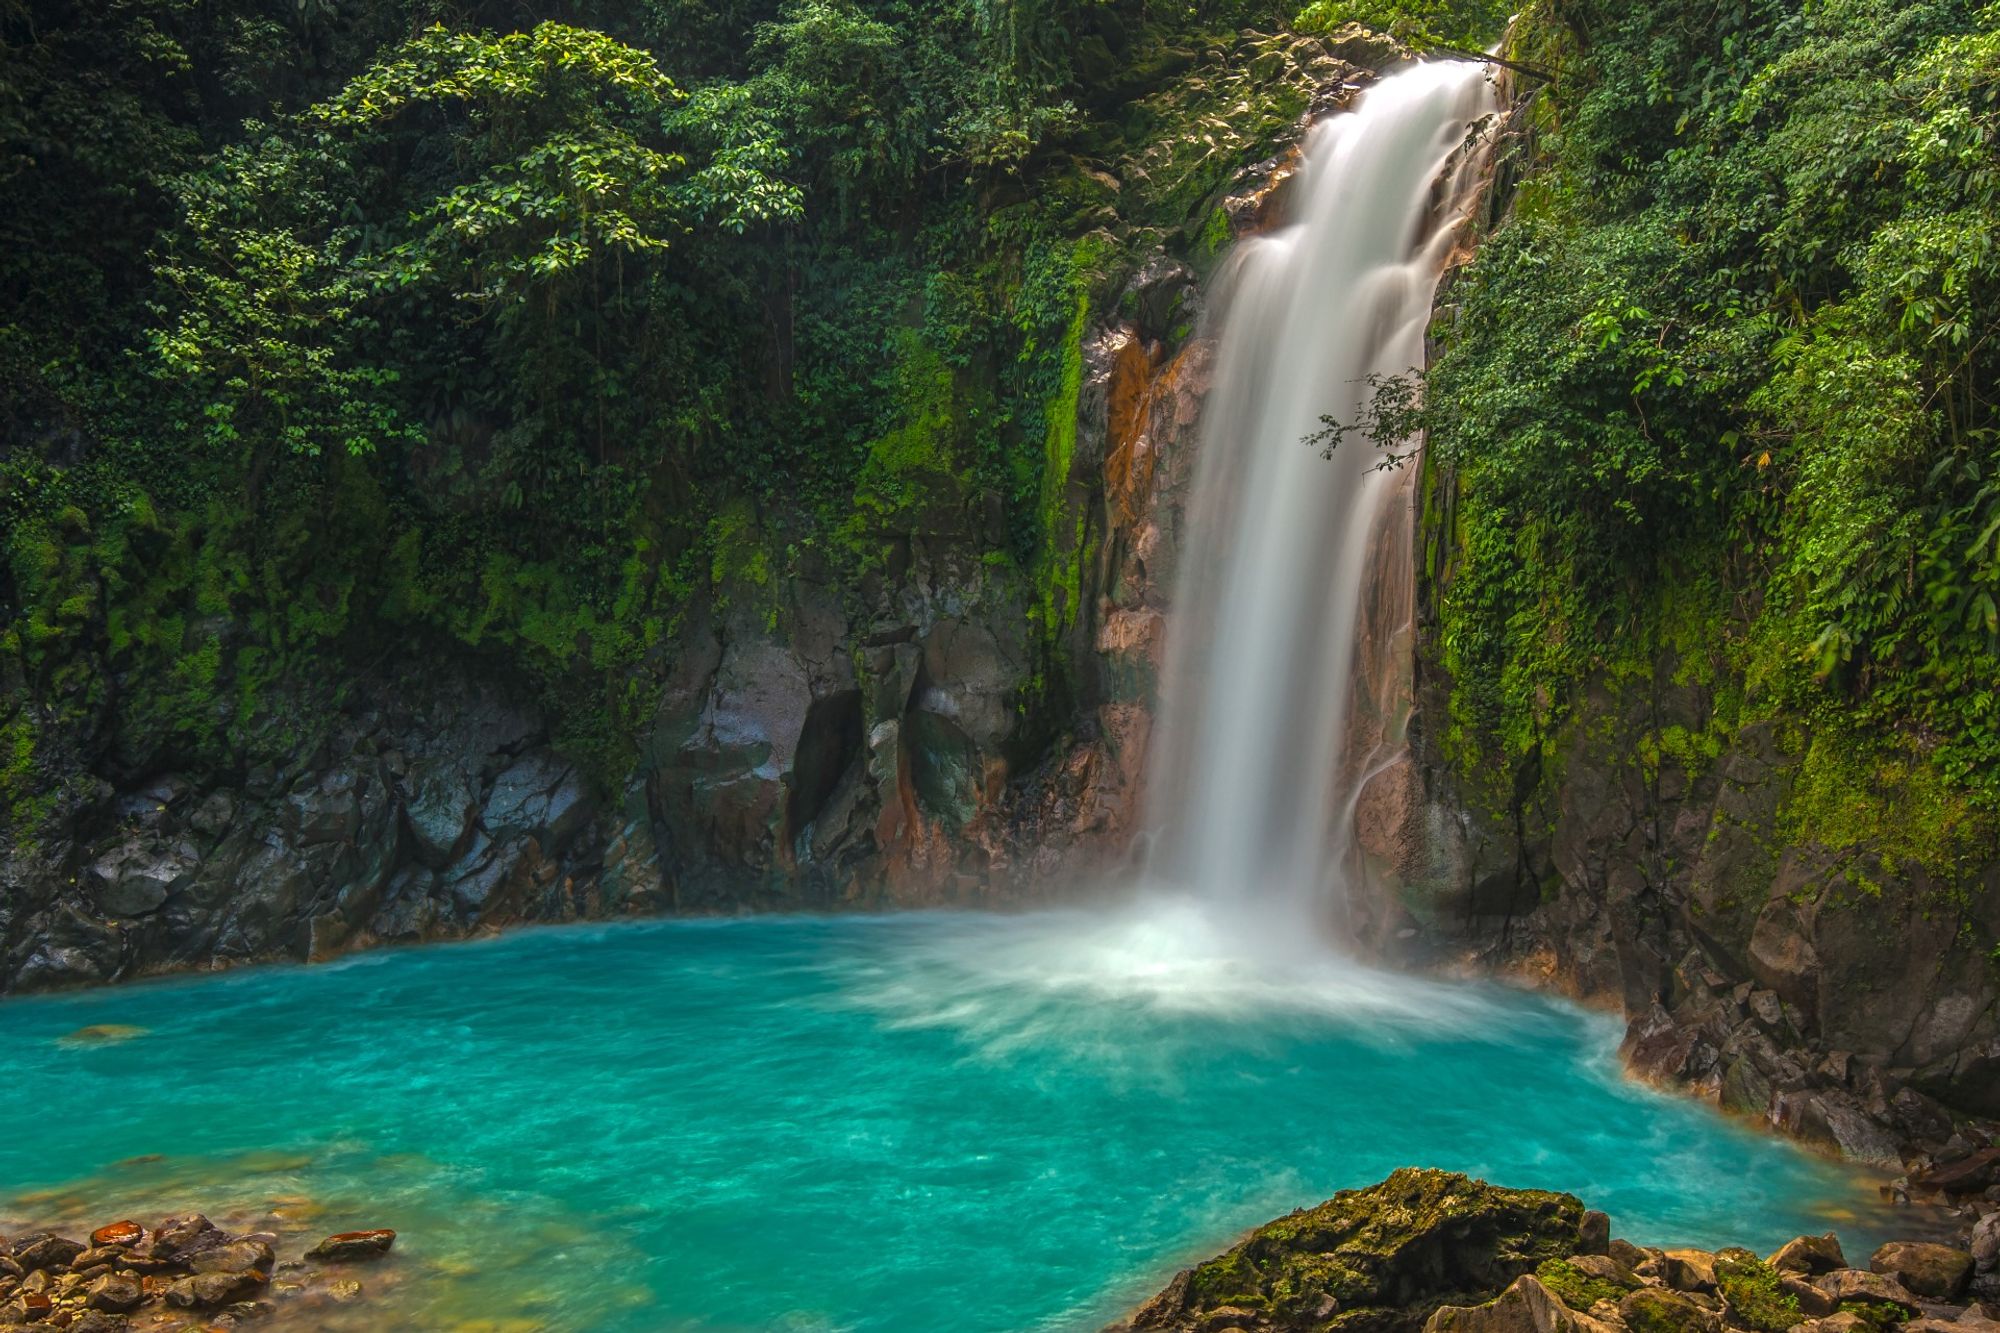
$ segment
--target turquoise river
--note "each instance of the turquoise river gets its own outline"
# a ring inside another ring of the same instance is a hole
[[[514,1330],[1064,1330],[1097,1328],[1251,1225],[1413,1163],[1576,1192],[1639,1242],[1770,1244],[1832,1224],[1862,1252],[1877,1230],[1861,1177],[1619,1076],[1614,1021],[1526,994],[1397,978],[1321,957],[1284,961],[1211,950],[1174,910],[1113,912],[760,919],[531,930],[483,941],[0,1003],[0,1072],[9,1110],[0,1143],[0,1231],[184,1210],[304,1236],[369,1225],[402,1233],[352,1327]]]

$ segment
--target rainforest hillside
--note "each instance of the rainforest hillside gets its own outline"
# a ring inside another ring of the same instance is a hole
[[[638,762],[691,615],[783,619],[757,597],[804,567],[866,597],[905,585],[928,537],[974,552],[1026,636],[1009,751],[1021,770],[1066,730],[1079,687],[1060,641],[1089,599],[1092,538],[1068,494],[1087,332],[1136,317],[1172,346],[1189,337],[1200,304],[1184,281],[1137,311],[1133,271],[1163,253],[1205,275],[1232,232],[1219,200],[1233,173],[1309,109],[1289,35],[1387,29],[1418,50],[1465,51],[1500,34],[1498,11],[1471,5],[1030,0],[922,6],[842,0],[501,4],[16,0],[0,12],[0,521],[4,526],[0,819],[18,847],[56,838],[114,788],[163,771],[243,775],[298,749],[367,677],[451,662],[534,697],[560,753],[613,794]],[[1448,285],[1427,380],[1387,383],[1371,420],[1333,425],[1387,439],[1427,430],[1425,565],[1434,616],[1427,663],[1450,702],[1433,733],[1470,784],[1500,801],[1550,778],[1562,729],[1590,682],[1634,677],[1667,646],[1721,701],[1698,727],[1661,730],[1659,752],[1696,768],[1752,723],[1783,727],[1803,758],[1784,813],[1786,834],[1971,873],[1989,857],[1999,786],[2000,496],[1993,417],[2000,11],[1954,0],[1729,0],[1713,5],[1536,0],[1509,27],[1510,132],[1478,255]]]
[[[24,841],[91,798],[92,774],[242,770],[288,750],[361,669],[449,658],[518,685],[552,712],[561,747],[609,788],[631,767],[687,609],[818,564],[850,582],[905,572],[911,534],[943,527],[1032,603],[1043,634],[1074,611],[1076,569],[1047,551],[1075,407],[1079,339],[1091,300],[1109,306],[1128,263],[1162,243],[1214,257],[1225,219],[1202,213],[1233,171],[1307,108],[1283,54],[1237,69],[1241,31],[1290,17],[1261,3],[721,3],[493,4],[29,0],[0,10],[0,366],[5,708],[0,820]]]

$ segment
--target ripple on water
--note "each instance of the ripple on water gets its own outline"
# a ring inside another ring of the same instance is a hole
[[[1860,1180],[1826,1163],[1618,1078],[1609,1020],[1497,988],[1423,982],[1234,936],[1191,905],[1144,910],[669,923],[531,931],[475,944],[373,954],[340,966],[259,971],[0,1004],[0,1076],[29,1116],[0,1138],[0,1232],[201,1208],[230,1228],[278,1231],[288,1253],[331,1231],[388,1226],[400,1232],[395,1258],[367,1272],[353,1327],[657,1330],[1065,1329],[1094,1327],[1150,1293],[1173,1268],[1269,1217],[1414,1163],[1576,1191],[1635,1240],[1770,1244],[1836,1219],[1860,1243],[1873,1222]],[[144,1040],[67,1042],[90,1028],[144,1028]]]

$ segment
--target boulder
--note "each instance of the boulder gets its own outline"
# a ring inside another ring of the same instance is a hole
[[[1718,1333],[1723,1324],[1719,1315],[1700,1304],[1689,1294],[1662,1288],[1642,1287],[1621,1298],[1618,1308],[1619,1317],[1633,1333]]]
[[[189,1214],[164,1220],[154,1233],[146,1249],[148,1256],[157,1259],[183,1261],[196,1254],[223,1244],[228,1237],[201,1214]]]
[[[1818,1236],[1802,1236],[1788,1242],[1771,1255],[1767,1261],[1773,1268],[1786,1272],[1803,1273],[1813,1276],[1848,1267],[1836,1233],[1829,1232]]]
[[[1854,1313],[1842,1311],[1826,1317],[1810,1321],[1802,1326],[1804,1333],[1876,1333],[1877,1325]]]
[[[66,1268],[86,1247],[81,1243],[50,1233],[38,1233],[17,1239],[12,1246],[11,1257],[26,1271]]]
[[[1802,1314],[1811,1318],[1820,1318],[1832,1315],[1838,1311],[1837,1303],[1809,1281],[1795,1273],[1780,1273],[1779,1290],[1796,1302]]]
[[[1953,1301],[1962,1293],[1973,1271],[1974,1259],[1967,1252],[1940,1244],[1916,1242],[1891,1242],[1878,1248],[1870,1259],[1870,1271],[1893,1278],[1914,1295],[1941,1301]]]
[[[126,1220],[112,1223],[94,1230],[89,1236],[91,1248],[123,1247],[137,1244],[144,1236],[144,1228],[135,1221]]]
[[[1983,1215],[1974,1226],[1971,1234],[1970,1251],[1978,1273],[1989,1273],[2000,1265],[2000,1211]]]
[[[1939,1191],[1949,1195],[1967,1195],[1981,1193],[1996,1182],[1996,1177],[2000,1175],[2000,1146],[1978,1150],[1956,1161],[1944,1164],[1911,1176],[1911,1185],[1928,1191]]]
[[[335,1234],[326,1238],[307,1252],[306,1258],[323,1262],[347,1262],[377,1259],[388,1253],[396,1237],[396,1232],[388,1229],[376,1229]]]
[[[1645,1249],[1621,1238],[1610,1241],[1606,1251],[1607,1255],[1627,1268],[1637,1270],[1639,1266],[1657,1258],[1658,1252]]]
[[[1533,1276],[1525,1274],[1493,1301],[1477,1306],[1440,1306],[1424,1325],[1424,1333],[1613,1333],[1615,1326],[1586,1314],[1576,1313]]]
[[[1816,1279],[1815,1286],[1838,1305],[1854,1301],[1898,1306],[1912,1316],[1921,1313],[1917,1298],[1893,1278],[1878,1273],[1850,1268],[1832,1271]]]
[[[1961,1311],[1952,1312],[1950,1316],[1929,1316],[1907,1322],[1901,1326],[1899,1333],[2000,1333],[2000,1323],[1988,1318],[1978,1306]]]
[[[1714,1264],[1718,1291],[1725,1305],[1726,1323],[1760,1333],[1786,1333],[1806,1313],[1833,1314],[1832,1302],[1795,1275],[1782,1273],[1747,1249],[1731,1248],[1717,1253]],[[1795,1292],[1784,1284],[1788,1282],[1813,1294],[1810,1311]]]
[[[213,1272],[233,1273],[256,1272],[268,1277],[275,1265],[275,1255],[271,1246],[263,1241],[246,1237],[237,1239],[195,1255],[189,1265],[196,1273]]]
[[[1590,1311],[1602,1300],[1615,1306],[1625,1293],[1641,1285],[1640,1279],[1627,1268],[1607,1256],[1580,1254],[1569,1258],[1549,1260],[1538,1266],[1535,1275],[1541,1285],[1573,1311]]]
[[[1545,1261],[1576,1255],[1583,1235],[1584,1208],[1576,1198],[1554,1192],[1504,1189],[1460,1175],[1435,1170],[1403,1169],[1369,1189],[1347,1191],[1261,1228],[1230,1251],[1181,1275],[1133,1318],[1128,1328],[1186,1331],[1209,1330],[1213,1313],[1224,1307],[1251,1312],[1255,1328],[1283,1330],[1320,1328],[1337,1309],[1342,1321],[1385,1333],[1416,1333],[1440,1305],[1475,1306],[1491,1300]]]
[[[170,1283],[161,1294],[168,1305],[180,1308],[211,1308],[231,1303],[261,1288],[266,1280],[262,1274],[252,1271],[239,1272],[204,1272]]]
[[[1716,1288],[1715,1256],[1708,1252],[1694,1249],[1683,1248],[1664,1250],[1661,1262],[1661,1275],[1669,1288],[1683,1292],[1713,1292]]]
[[[98,1277],[86,1290],[85,1303],[89,1308],[115,1314],[127,1313],[137,1308],[144,1300],[144,1293],[139,1283],[131,1278],[114,1273]]]

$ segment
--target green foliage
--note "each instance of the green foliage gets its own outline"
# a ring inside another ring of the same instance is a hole
[[[914,538],[985,545],[984,576],[1063,623],[1074,617],[1083,552],[1062,477],[1073,457],[1082,328],[1130,256],[1113,205],[1170,235],[1300,110],[1294,88],[1242,72],[1181,95],[1192,52],[1229,49],[1241,23],[1274,15],[1254,0],[1033,0],[912,7],[880,0],[652,0],[548,6],[396,0],[301,6],[290,0],[128,0],[115,6],[27,0],[0,8],[0,186],[0,770],[0,818],[16,837],[54,817],[110,754],[123,769],[240,767],[309,745],[356,677],[464,667],[535,690],[568,746],[609,782],[623,781],[691,603],[779,620],[787,577],[804,554],[826,555],[843,574],[895,575]],[[1168,150],[1191,157],[1121,200],[1108,167]],[[1250,123],[1220,140],[1188,129],[1241,105]]]
[[[1535,1271],[1535,1277],[1568,1307],[1579,1312],[1587,1312],[1600,1300],[1618,1301],[1628,1289],[1614,1282],[1586,1274],[1566,1259],[1551,1259],[1543,1262]]]
[[[1708,585],[1702,651],[1745,689],[1727,724],[1775,715],[1798,723],[1815,772],[1877,775],[1836,800],[1836,780],[1809,779],[1788,814],[1793,834],[1846,845],[1866,828],[1922,830],[1897,844],[1903,855],[1948,858],[2000,809],[2000,642],[1998,424],[1982,388],[2000,369],[1995,133],[2000,131],[2000,10],[1949,0],[1746,1],[1700,17],[1667,3],[1547,0],[1524,14],[1509,48],[1562,76],[1536,94],[1529,145],[1535,157],[1508,215],[1451,288],[1442,352],[1421,386],[1392,386],[1355,430],[1390,442],[1428,431],[1430,485],[1447,494],[1455,529],[1432,569],[1441,582],[1440,640],[1453,678],[1453,736],[1469,769],[1491,773],[1546,752],[1583,680],[1662,643],[1677,586]],[[1697,762],[1720,736],[1674,739]]]
[[[1484,51],[1499,37],[1513,11],[1511,4],[1485,0],[1312,0],[1296,15],[1295,26],[1302,32],[1332,32],[1353,23],[1385,33],[1418,50],[1441,47]]]
[[[1734,1316],[1734,1322],[1757,1333],[1783,1333],[1805,1320],[1797,1298],[1782,1290],[1778,1272],[1745,1250],[1727,1250],[1718,1255],[1715,1267],[1718,1287]]]

